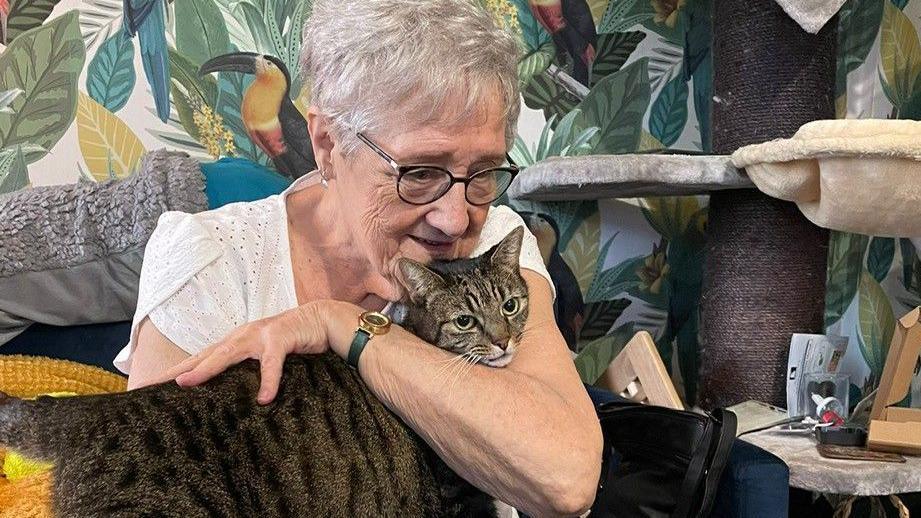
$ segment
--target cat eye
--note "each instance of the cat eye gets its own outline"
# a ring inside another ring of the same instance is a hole
[[[468,315],[462,315],[455,318],[455,324],[460,330],[464,331],[473,328],[475,322],[472,316]]]
[[[517,298],[513,298],[506,300],[502,307],[503,313],[508,316],[511,316],[517,313],[519,309],[519,302]]]

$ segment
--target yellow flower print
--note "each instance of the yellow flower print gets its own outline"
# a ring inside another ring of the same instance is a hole
[[[655,10],[654,21],[657,23],[663,23],[670,28],[674,28],[677,22],[678,12],[685,4],[687,0],[650,0],[652,5]]]
[[[662,288],[662,284],[670,269],[670,266],[666,262],[667,257],[665,252],[666,244],[664,240],[658,245],[654,245],[652,253],[644,259],[644,264],[636,272],[637,276],[641,279],[641,287],[649,292],[653,294],[659,294]]]

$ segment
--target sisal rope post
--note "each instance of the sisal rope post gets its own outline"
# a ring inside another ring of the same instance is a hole
[[[755,189],[713,193],[710,200],[708,237],[701,302],[702,339],[701,362],[701,407],[710,408],[729,405],[750,399],[785,406],[785,374],[791,333],[821,333],[823,326],[828,232],[805,220],[794,204],[770,198]],[[801,125],[812,120],[833,118],[836,53],[836,17],[816,35],[807,34],[772,0],[714,0],[712,49],[714,65],[712,113],[712,138],[714,154],[729,154],[742,146],[792,136]]]

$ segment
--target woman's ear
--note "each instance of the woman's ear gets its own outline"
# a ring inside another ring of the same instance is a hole
[[[330,179],[333,174],[332,160],[333,152],[336,143],[332,131],[332,127],[330,119],[319,111],[315,105],[311,104],[307,111],[307,123],[315,159],[317,166],[323,173],[326,179]]]

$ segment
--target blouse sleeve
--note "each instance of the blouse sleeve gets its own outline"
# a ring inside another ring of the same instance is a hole
[[[121,372],[129,373],[133,353],[136,347],[138,327],[147,316],[160,332],[184,351],[194,354],[220,339],[237,326],[245,322],[246,309],[239,268],[234,268],[221,247],[194,215],[174,212],[169,212],[162,215],[155,230],[147,244],[141,272],[137,307],[134,315],[129,342],[116,357],[114,364]]]
[[[497,244],[514,229],[520,226],[524,228],[519,264],[520,268],[534,271],[544,277],[550,285],[553,300],[555,300],[556,292],[551,278],[544,263],[535,237],[525,224],[523,219],[508,206],[491,207],[481,234],[480,240],[473,254],[475,256],[485,253],[488,249]]]
[[[224,271],[219,261],[210,264],[194,276],[164,302],[154,307],[147,316],[158,330],[181,349],[192,355],[220,340],[231,331],[247,321],[244,314],[245,300],[239,290],[234,290],[227,281],[229,272]]]

